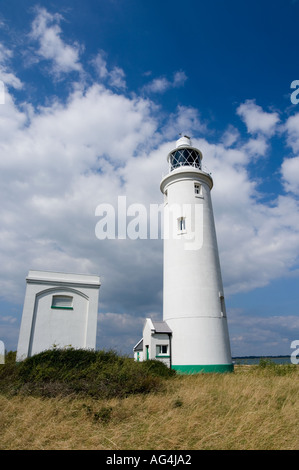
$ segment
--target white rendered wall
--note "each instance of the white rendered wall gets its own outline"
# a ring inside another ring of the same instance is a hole
[[[143,362],[144,359],[143,355],[143,351],[135,351],[134,354],[134,360],[137,362]]]
[[[150,318],[147,318],[144,326],[143,333],[143,349],[142,360],[152,359],[155,360],[159,360],[165,363],[169,368],[170,364],[170,344],[169,335],[166,333],[156,333],[154,326]],[[168,345],[168,353],[164,355],[163,354],[157,355],[157,345]],[[148,357],[147,354],[147,347],[148,345]]]
[[[154,331],[154,327],[150,318],[147,318],[145,322],[144,328],[143,331],[143,358],[144,360],[151,359],[153,358],[154,352],[152,341],[152,335]]]
[[[170,213],[170,219],[175,219],[173,224],[174,232],[170,229],[168,238],[164,233],[164,268],[163,291],[163,320],[166,321],[173,333],[172,344],[172,362],[174,366],[187,365],[232,364],[226,315],[223,297],[223,288],[216,235],[210,191],[213,184],[210,176],[198,169],[187,166],[183,166],[170,172],[161,182],[161,190],[165,195],[164,218],[164,224],[167,224],[167,217]],[[182,231],[178,230],[177,217],[185,217],[186,229]],[[195,183],[200,185],[200,194],[196,195],[194,187]],[[171,217],[171,207],[177,207],[175,217]]]
[[[100,278],[96,276],[35,271],[29,271],[27,282],[25,298],[17,352],[17,360],[21,360],[47,349],[51,349],[55,345],[59,347],[69,346],[77,348],[95,349],[96,345],[98,302],[100,283]],[[72,309],[52,308],[52,300],[54,295],[65,296],[73,297]]]

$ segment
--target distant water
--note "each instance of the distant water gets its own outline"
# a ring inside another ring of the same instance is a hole
[[[249,356],[247,357],[235,357],[233,358],[233,362],[234,364],[247,365],[245,364],[250,365],[259,364],[261,359],[266,359],[271,361],[277,364],[284,364],[288,363],[291,364],[291,361],[290,356],[276,356],[278,357],[270,356]]]

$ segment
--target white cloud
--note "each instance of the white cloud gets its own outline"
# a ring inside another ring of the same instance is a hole
[[[126,88],[125,75],[124,71],[120,68],[119,67],[115,67],[111,70],[110,75],[110,85],[114,87],[119,89],[123,89]]]
[[[291,158],[287,158],[283,161],[282,168],[282,174],[284,185],[285,188],[287,192],[291,192],[295,194],[299,195],[299,156]]]
[[[185,83],[187,79],[187,76],[185,72],[183,71],[176,71],[174,75],[172,85],[174,88],[184,86]]]
[[[77,91],[71,95],[65,106],[56,101],[49,107],[42,108],[28,116],[11,101],[0,107],[3,138],[0,144],[2,157],[0,161],[1,171],[1,227],[0,236],[2,244],[1,257],[2,273],[0,281],[3,295],[10,299],[17,283],[22,286],[29,268],[93,272],[104,274],[118,264],[122,265],[122,253],[117,253],[113,245],[107,246],[96,239],[94,230],[96,225],[95,208],[101,202],[115,202],[116,197],[123,192],[120,169],[131,161],[138,147],[146,142],[155,133],[156,123],[151,114],[150,103],[140,99],[128,99],[123,96],[114,94],[101,86],[95,85],[83,92]],[[119,289],[112,281],[111,286]]]
[[[270,113],[264,111],[261,107],[256,104],[254,100],[247,100],[237,108],[237,114],[242,118],[245,123],[247,127],[248,132],[253,134],[260,133],[269,136],[273,135],[275,133],[277,125],[279,121],[279,116],[277,112]]]
[[[163,93],[170,89],[176,88],[184,86],[185,83],[187,79],[187,76],[184,71],[178,71],[174,73],[173,80],[169,80],[165,77],[159,77],[154,79],[143,87],[143,91],[147,93]]]
[[[283,162],[281,167],[281,171],[284,187],[286,191],[294,194],[299,195],[299,158],[298,154],[299,150],[299,113],[298,113],[288,118],[284,126],[284,129],[286,133],[287,145],[292,149],[294,156],[289,158],[285,158]]]
[[[238,130],[234,127],[231,125],[229,125],[227,130],[224,133],[221,139],[222,142],[225,147],[230,147],[235,144],[238,140],[240,136],[240,134]]]
[[[205,122],[202,119],[197,109],[193,107],[189,106],[185,106],[179,105],[174,113],[170,114],[167,119],[167,121],[162,130],[163,137],[167,139],[178,139],[180,134],[185,134],[189,135],[196,134],[200,133],[201,134],[207,131],[207,127]]]
[[[25,278],[29,269],[57,270],[100,274],[102,281],[100,295],[101,333],[121,324],[129,342],[135,318],[140,328],[142,317],[162,314],[162,240],[98,240],[95,235],[96,218],[95,209],[100,203],[111,203],[116,209],[118,196],[126,194],[128,203],[141,203],[148,209],[151,203],[163,203],[159,185],[167,166],[166,157],[180,134],[202,135],[208,128],[195,107],[180,106],[167,118],[159,116],[153,103],[136,95],[128,97],[121,93],[125,86],[125,75],[120,67],[108,68],[104,52],[100,51],[93,63],[103,84],[94,83],[85,88],[81,82],[63,103],[54,98],[49,106],[35,107],[28,102],[20,109],[8,91],[5,106],[0,106],[0,195],[1,199],[0,258],[1,265],[0,284],[1,292],[8,300],[23,301]],[[203,152],[203,163],[212,173],[214,184],[212,194],[224,281],[227,293],[245,292],[264,285],[296,268],[299,239],[298,201],[293,195],[298,193],[298,156],[284,160],[281,170],[286,189],[291,192],[286,196],[279,195],[270,203],[262,203],[257,182],[251,178],[249,171],[251,160],[267,153],[270,138],[275,131],[279,120],[277,113],[266,113],[252,101],[246,101],[237,110],[252,135],[244,142],[235,128],[229,126],[221,141],[212,143],[206,137],[192,139],[194,145]],[[39,9],[33,25],[32,36],[39,41],[39,56],[50,60],[57,74],[82,70],[79,60],[79,46],[66,44],[62,39],[59,15],[51,15],[44,9]],[[187,76],[181,71],[175,73],[171,81],[165,78],[155,79],[148,86],[148,91],[162,92],[184,84]],[[297,115],[286,122],[287,141],[294,152],[299,146]],[[2,47],[0,54],[5,65],[12,52]],[[107,86],[117,88],[117,92]]]
[[[170,82],[164,77],[160,77],[155,79],[144,87],[144,90],[148,91],[146,92],[158,93],[162,93],[166,91],[170,86]]]
[[[121,298],[128,308],[133,293],[127,294],[125,277],[130,273],[138,289],[135,298],[137,304],[141,293],[145,297],[142,287],[153,282],[155,270],[162,265],[162,241],[145,240],[146,251],[141,241],[123,240],[110,240],[101,242],[95,238],[95,209],[99,203],[112,203],[116,208],[118,195],[127,195],[128,205],[134,202],[145,205],[148,210],[150,203],[162,203],[159,185],[163,172],[167,171],[166,155],[175,145],[174,141],[164,141],[166,135],[174,139],[174,123],[178,130],[199,132],[204,127],[195,108],[180,107],[165,126],[170,131],[157,135],[158,122],[150,101],[137,98],[127,98],[96,84],[86,89],[74,92],[64,105],[57,101],[28,115],[20,111],[12,101],[4,107],[0,107],[0,119],[3,123],[1,178],[1,242],[2,286],[9,296],[13,290],[15,272],[22,274],[22,280],[29,268],[97,272],[108,277],[103,289],[106,306]],[[243,144],[232,139],[233,147],[210,143],[205,139],[193,139],[193,144],[202,150],[204,156],[203,165],[207,165],[214,179],[212,195],[225,285],[228,293],[247,291],[267,284],[270,280],[286,274],[295,264],[294,254],[299,250],[299,224],[293,216],[298,210],[298,203],[290,196],[279,196],[271,205],[260,203],[257,184],[250,179],[247,167],[252,157]],[[158,295],[163,286],[157,283],[155,291]],[[253,139],[248,139],[247,149],[253,145]],[[287,161],[282,168],[287,178]],[[151,300],[157,306],[158,296]],[[145,252],[148,257],[145,270]]]
[[[284,127],[285,132],[286,130],[287,137],[287,141],[288,145],[292,148],[293,152],[296,153],[299,151],[299,113],[298,113],[294,115],[290,117],[289,117]]]
[[[0,79],[5,85],[10,86],[16,89],[20,89],[24,86],[23,85],[20,79],[13,73],[9,69],[9,63],[11,59],[13,56],[13,52],[2,44],[0,42]]]
[[[108,69],[104,51],[99,51],[96,57],[91,61],[98,75],[102,80],[107,81],[108,85],[114,88],[123,90],[126,88],[125,73],[120,67],[115,67],[110,70]]]
[[[104,51],[99,51],[96,57],[91,61],[97,72],[99,77],[102,78],[106,78],[108,75],[107,62],[104,57],[105,55]]]
[[[297,334],[299,327],[299,317],[294,315],[279,315],[263,317],[250,312],[245,313],[238,309],[233,309],[228,312],[229,328],[231,333],[230,338],[233,356],[243,355],[253,355],[257,356],[262,355],[273,355],[274,350],[277,354],[286,355],[292,352],[290,347],[292,340],[297,339]]]
[[[62,31],[59,25],[62,19],[62,16],[58,14],[51,14],[44,8],[39,7],[37,10],[37,14],[33,22],[30,37],[39,42],[39,48],[36,53],[40,58],[52,61],[52,69],[55,74],[59,76],[64,73],[75,71],[80,72],[82,69],[79,59],[80,47],[77,43],[70,45],[65,43],[61,37]]]
[[[18,77],[12,73],[11,72],[7,72],[4,68],[0,66],[0,80],[7,85],[12,87],[16,89],[20,89],[23,87],[22,83]]]
[[[257,158],[261,156],[265,156],[269,145],[265,137],[261,135],[257,136],[259,137],[249,139],[243,147],[243,150],[249,154],[249,156],[254,157],[252,158]]]
[[[296,267],[299,244],[299,219],[293,216],[299,211],[299,203],[295,198],[278,195],[270,204],[261,202],[257,183],[251,180],[247,168],[251,158],[243,148],[237,149],[228,149],[218,144],[210,144],[205,139],[192,142],[203,151],[203,165],[207,164],[214,180],[212,194],[223,275],[226,293],[230,294],[249,291],[266,285],[272,280],[287,275],[290,269]]]
[[[107,312],[99,316],[98,325],[98,334],[97,341],[101,349],[116,349],[117,351],[126,353],[132,350],[136,343],[141,337],[145,319],[142,317],[138,317],[135,315],[131,315],[127,313],[113,313]]]

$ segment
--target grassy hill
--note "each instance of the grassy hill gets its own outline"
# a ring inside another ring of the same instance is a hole
[[[0,370],[0,449],[67,449],[152,450],[249,449],[299,449],[299,439],[295,429],[299,421],[299,367],[291,365],[277,365],[267,361],[261,362],[259,366],[237,366],[232,374],[201,374],[190,376],[177,376],[154,362],[138,364],[113,352],[100,352],[90,355],[74,351],[63,352],[45,352],[16,366],[12,357]]]

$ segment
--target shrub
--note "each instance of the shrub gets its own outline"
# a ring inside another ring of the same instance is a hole
[[[0,391],[8,391],[12,394],[16,388],[15,383],[17,379],[17,369],[15,361],[16,356],[16,352],[10,352],[5,355],[5,363],[0,365]]]
[[[175,375],[177,375],[176,374],[175,370],[171,369],[166,365],[162,362],[157,360],[148,360],[141,363],[144,369],[154,375],[161,377],[171,377]]]
[[[174,375],[175,371],[170,371],[165,365],[158,361],[148,361],[139,363],[128,357],[119,355],[114,351],[97,351],[71,348],[63,349],[54,348],[35,355],[17,364],[10,365],[10,370],[3,374],[2,378],[6,377],[5,387],[8,392],[13,390],[18,393],[51,397],[58,396],[65,396],[73,394],[86,395],[98,398],[124,397],[131,394],[144,393],[160,390],[163,385],[163,379]],[[4,384],[0,374],[0,384]]]
[[[270,375],[285,376],[286,375],[291,374],[297,371],[297,366],[294,364],[287,363],[283,364],[278,364],[276,363],[272,360],[268,358],[261,358],[259,364],[254,369],[261,373],[267,374]]]

